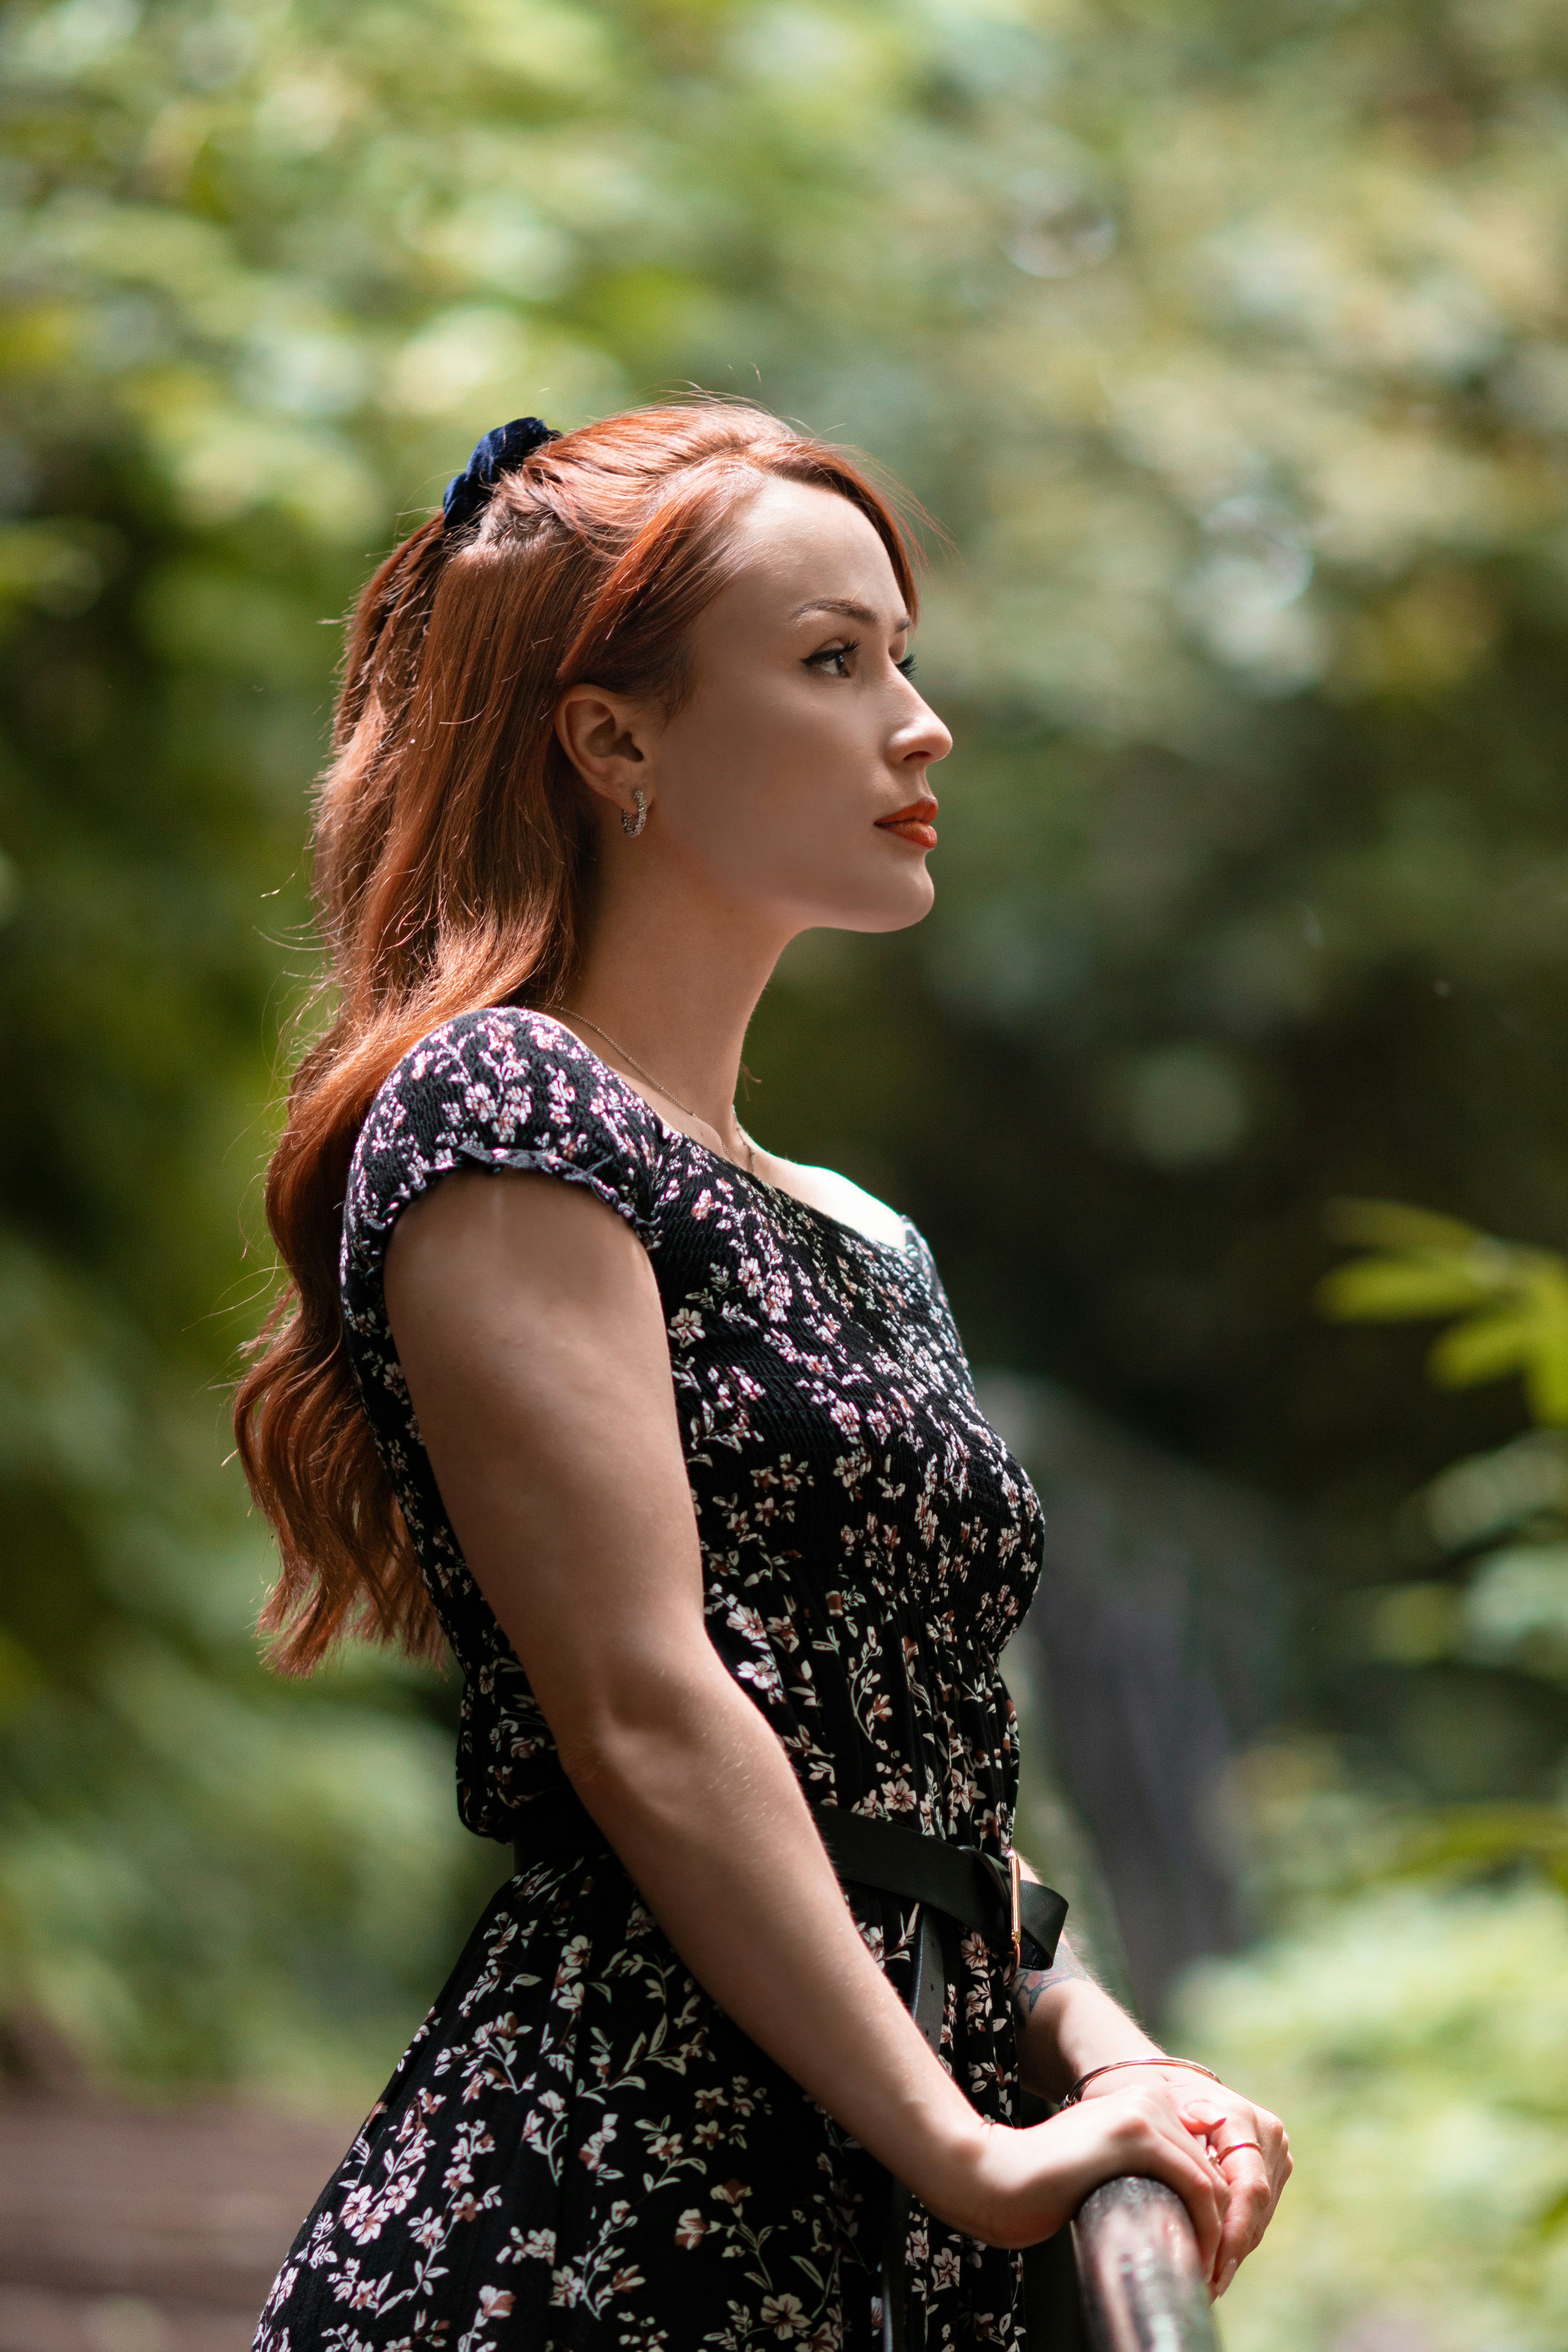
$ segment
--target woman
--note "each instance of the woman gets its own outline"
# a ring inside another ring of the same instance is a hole
[[[529,419],[486,436],[444,505],[376,573],[356,614],[316,851],[339,1008],[296,1078],[268,1207],[293,1285],[237,1401],[241,1448],[283,1554],[268,1619],[285,1664],[304,1671],[353,1622],[425,1652],[448,1641],[465,1676],[458,1766],[461,1816],[517,1859],[391,2084],[299,2237],[263,2316],[262,2347],[626,2347],[1017,2344],[1018,2258],[1108,2176],[1151,2173],[1185,2199],[1216,2292],[1260,2236],[1289,2165],[1276,2119],[1159,2052],[1074,1961],[1042,1889],[1008,1912],[1015,1726],[994,1662],[1037,1577],[1040,1517],[1025,1475],[984,1420],[929,1253],[910,1224],[841,1177],[772,1156],[741,1129],[732,1102],[746,1024],[784,945],[809,927],[894,930],[927,912],[935,806],[927,776],[951,739],[910,680],[911,564],[889,509],[844,457],[748,408],[716,404],[645,409],[557,438]],[[1020,2083],[1058,2099],[1088,2076],[1083,2095],[1040,2126],[1010,2127]]]

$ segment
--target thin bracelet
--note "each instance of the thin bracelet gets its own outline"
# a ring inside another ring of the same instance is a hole
[[[1221,2078],[1211,2070],[1196,2062],[1175,2057],[1161,2056],[1150,2058],[1137,2058],[1107,2063],[1089,2071],[1075,2083],[1061,2103],[1065,2106],[1079,2103],[1087,2086],[1106,2073],[1133,2066],[1168,2066],[1196,2072],[1219,2084]]]

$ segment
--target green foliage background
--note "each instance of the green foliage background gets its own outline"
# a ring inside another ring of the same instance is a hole
[[[1413,1569],[1389,1513],[1452,1456],[1498,1446],[1519,1419],[1510,1391],[1421,1401],[1405,1337],[1315,1325],[1323,1202],[1342,1191],[1421,1200],[1542,1247],[1561,1239],[1568,833],[1560,753],[1568,589],[1568,23],[1546,0],[16,0],[0,11],[0,989],[6,1115],[0,1126],[1,1955],[7,2000],[44,2006],[115,2076],[358,2089],[394,2053],[499,1864],[451,1822],[442,1685],[364,1659],[296,1691],[260,1675],[248,1633],[268,1558],[224,1457],[222,1383],[268,1284],[257,1200],[287,1032],[312,975],[301,848],[342,611],[360,578],[493,422],[531,409],[563,424],[684,383],[754,395],[889,465],[942,522],[919,646],[924,683],[953,725],[936,917],[902,940],[802,942],[762,1009],[750,1118],[779,1149],[834,1160],[909,1208],[930,1231],[977,1359],[1049,1373],[1226,1473],[1274,1487],[1334,1529],[1298,1661],[1297,1700],[1405,1801],[1547,1802],[1568,1735],[1568,1679],[1520,1647],[1482,1657],[1387,1631]]]

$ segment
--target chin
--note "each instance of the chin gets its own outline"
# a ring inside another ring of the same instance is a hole
[[[889,933],[911,927],[923,919],[934,904],[935,890],[931,877],[922,869],[900,889],[868,894],[862,901],[824,911],[815,919],[815,926],[867,934]]]

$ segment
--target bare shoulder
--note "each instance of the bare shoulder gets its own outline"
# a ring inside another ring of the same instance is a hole
[[[837,1171],[823,1167],[797,1163],[759,1152],[757,1172],[778,1188],[877,1243],[901,1249],[906,1242],[905,1220],[892,1208]]]
[[[384,1278],[386,1307],[396,1334],[411,1312],[426,1313],[438,1324],[515,1333],[517,1313],[566,1307],[584,1327],[597,1314],[642,1313],[658,1294],[645,1248],[627,1223],[589,1186],[538,1171],[456,1169],[422,1194],[399,1217],[386,1250]]]

